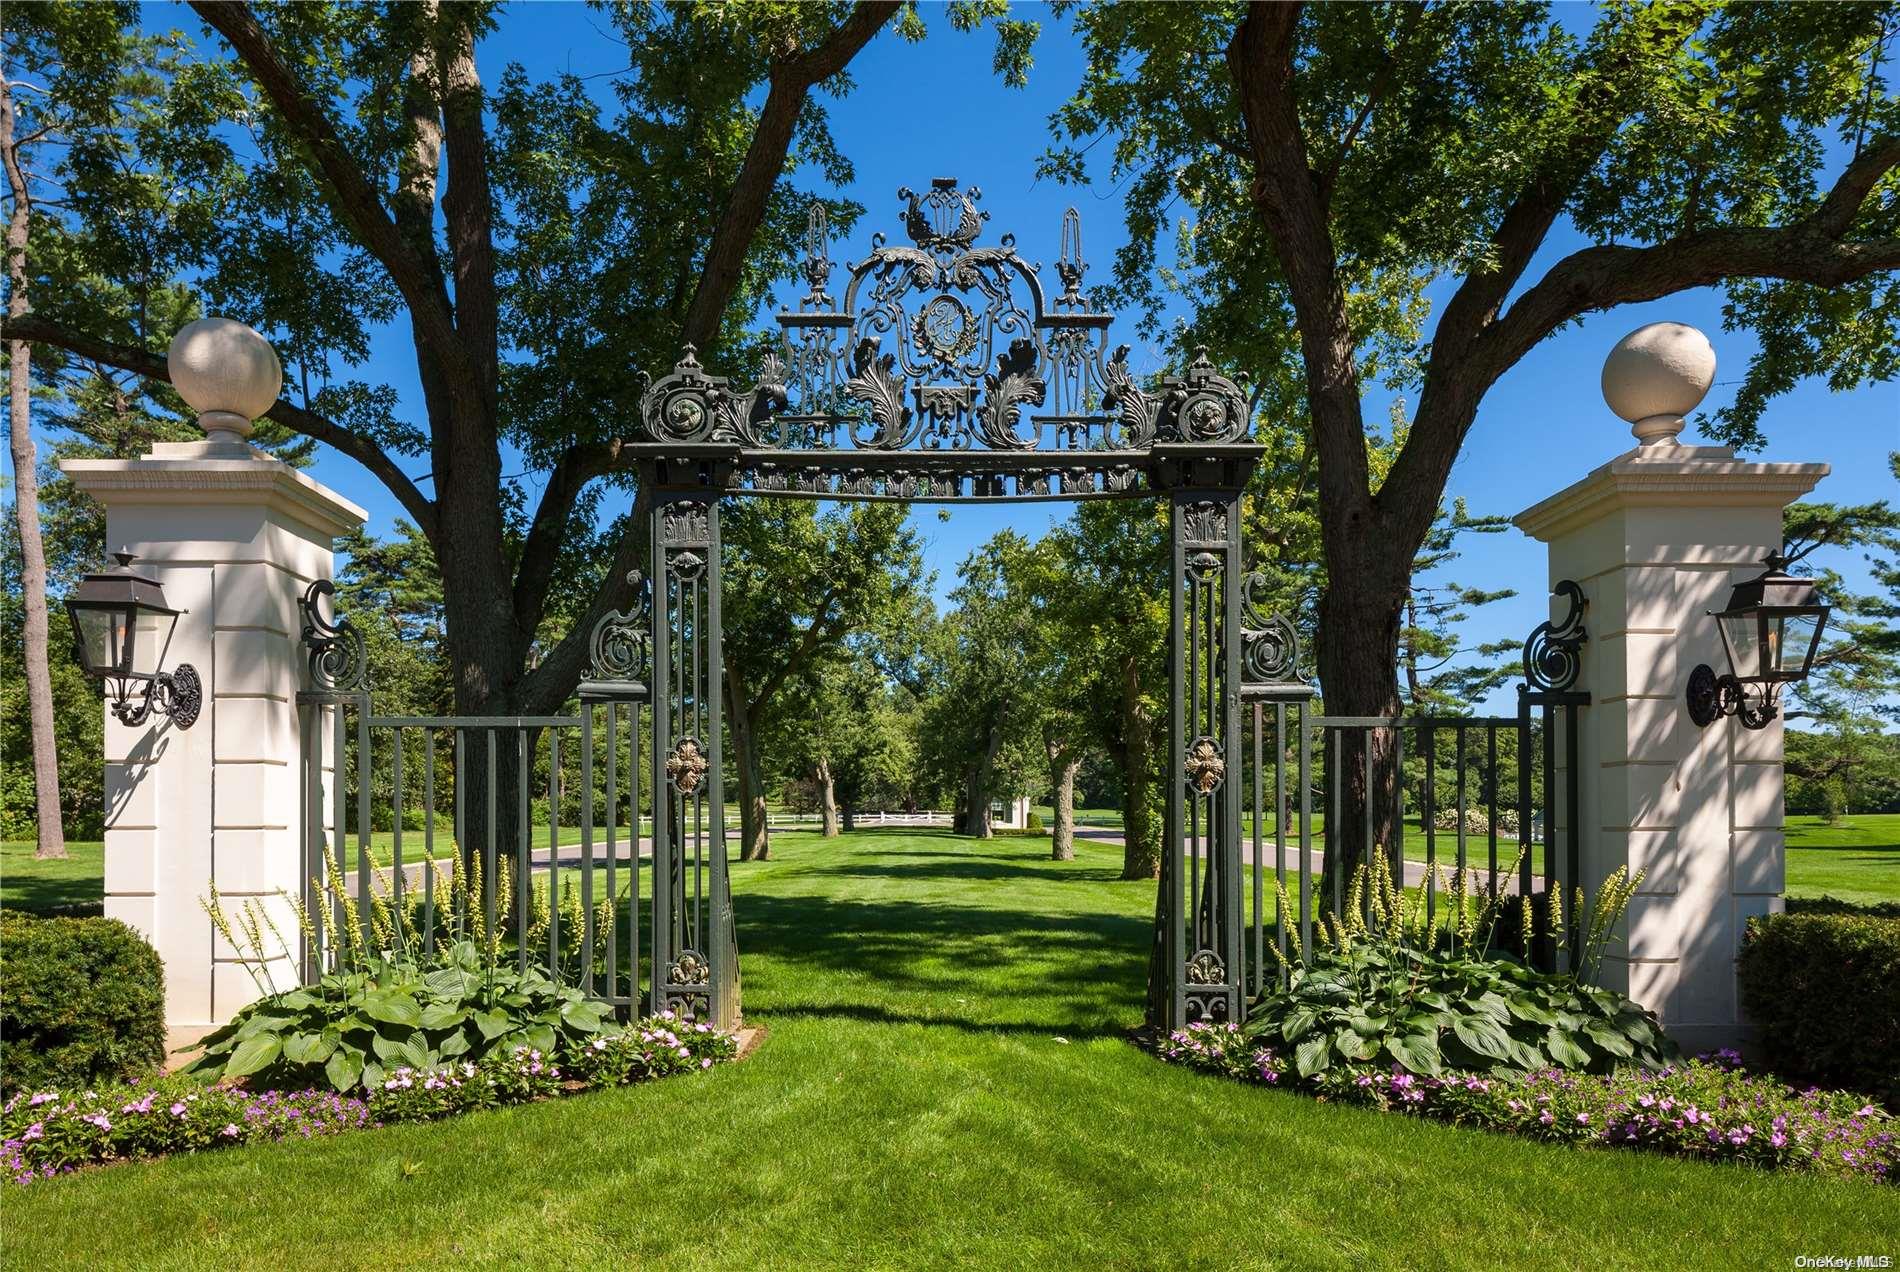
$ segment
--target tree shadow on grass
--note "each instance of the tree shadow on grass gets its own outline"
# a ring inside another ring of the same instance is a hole
[[[784,1012],[948,1025],[977,1031],[1012,1030],[1086,1035],[1124,1028],[1140,1017],[1152,923],[1143,918],[1105,913],[1080,914],[910,901],[855,901],[813,895],[739,895],[735,906],[748,1006],[764,1014]]]
[[[103,914],[103,883],[101,878],[65,878],[37,876],[13,871],[6,879],[2,903],[5,909],[45,916],[82,916]]]

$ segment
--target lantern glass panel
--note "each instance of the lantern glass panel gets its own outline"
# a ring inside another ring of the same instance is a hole
[[[1780,679],[1792,680],[1800,678],[1809,655],[1820,619],[1819,613],[1810,611],[1779,614],[1770,616],[1767,629],[1769,648],[1769,673]]]
[[[1750,610],[1722,614],[1719,619],[1724,641],[1727,646],[1733,673],[1741,680],[1760,679],[1765,673],[1762,661],[1764,639],[1760,636],[1759,611]]]
[[[127,652],[126,641],[129,610],[122,608],[74,607],[73,611],[85,669],[96,675],[122,674],[128,669],[124,659]]]
[[[176,619],[176,614],[140,606],[137,612],[132,643],[130,674],[142,678],[155,678],[162,668],[164,657]]]

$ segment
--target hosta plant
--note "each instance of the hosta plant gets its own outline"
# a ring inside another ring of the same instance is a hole
[[[1526,1071],[1550,1066],[1604,1073],[1621,1065],[1660,1066],[1677,1054],[1653,1016],[1621,994],[1565,976],[1538,972],[1506,956],[1484,958],[1361,941],[1318,952],[1309,964],[1294,967],[1287,986],[1262,998],[1246,1026],[1249,1041],[1287,1054],[1300,1077],[1310,1078],[1337,1064],[1395,1065],[1415,1074],[1435,1076],[1449,1069],[1472,1071]]]
[[[1519,1072],[1548,1067],[1604,1073],[1623,1065],[1656,1066],[1677,1055],[1654,1016],[1623,995],[1590,983],[1617,921],[1641,879],[1613,873],[1588,907],[1580,891],[1573,903],[1572,919],[1584,923],[1576,968],[1560,974],[1541,972],[1490,946],[1500,912],[1512,899],[1484,889],[1468,871],[1454,875],[1429,906],[1423,894],[1396,888],[1382,856],[1356,872],[1341,915],[1326,914],[1316,926],[1320,947],[1308,953],[1295,941],[1283,983],[1263,996],[1250,1011],[1246,1040],[1288,1056],[1297,1075],[1310,1079],[1336,1065],[1391,1065],[1422,1076],[1449,1070]],[[1550,924],[1562,923],[1562,906],[1552,906]]]
[[[461,941],[442,948],[432,961],[370,957],[362,968],[326,974],[314,984],[260,999],[203,1041],[203,1053],[183,1070],[211,1081],[244,1077],[253,1085],[280,1088],[320,1085],[342,1092],[379,1088],[386,1074],[402,1067],[427,1071],[458,1060],[472,1062],[525,1047],[550,1055],[617,1029],[606,1007],[551,979],[543,968],[532,965],[524,971],[506,962],[492,965],[475,942]]]
[[[266,906],[253,897],[228,915],[214,886],[204,908],[221,935],[244,956],[263,996],[201,1042],[202,1053],[182,1070],[211,1082],[242,1079],[254,1087],[327,1086],[335,1091],[374,1090],[396,1069],[429,1070],[525,1049],[551,1055],[617,1029],[607,1007],[554,978],[537,962],[522,968],[499,932],[486,925],[479,867],[456,872],[444,892],[450,899],[439,927],[422,936],[411,907],[391,897],[386,876],[376,875],[366,912],[328,862],[314,919],[296,898],[283,897],[305,939],[330,952],[332,967],[314,983],[279,991],[269,971],[293,955]],[[498,913],[508,914],[511,882],[505,868],[495,882]]]

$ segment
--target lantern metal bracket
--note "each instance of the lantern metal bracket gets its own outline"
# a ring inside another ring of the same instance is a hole
[[[146,683],[145,691],[135,699],[128,692],[117,695],[109,708],[116,719],[128,727],[142,726],[155,713],[167,716],[178,729],[189,729],[196,721],[202,708],[202,682],[194,667],[188,663],[180,663],[173,672],[159,674]]]
[[[1757,695],[1751,696],[1740,680],[1732,674],[1718,674],[1707,664],[1699,664],[1691,671],[1686,694],[1689,714],[1698,727],[1705,728],[1727,715],[1735,715],[1744,727],[1753,730],[1764,729],[1778,714],[1778,685],[1763,685]]]

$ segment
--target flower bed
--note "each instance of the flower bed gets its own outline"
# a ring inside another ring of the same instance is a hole
[[[321,1136],[385,1124],[423,1120],[706,1069],[737,1056],[735,1035],[667,1013],[641,1020],[619,1034],[601,1037],[554,1057],[525,1046],[481,1059],[426,1069],[396,1068],[362,1098],[325,1091],[253,1091],[229,1084],[209,1086],[187,1075],[108,1086],[74,1095],[56,1091],[20,1092],[0,1107],[0,1169],[13,1183],[24,1184],[91,1165],[244,1144]]]
[[[1170,1034],[1156,1049],[1164,1059],[1242,1081],[1306,1090],[1315,1096],[1553,1141],[1632,1148],[1781,1169],[1869,1177],[1893,1183],[1900,1178],[1900,1123],[1876,1105],[1852,1093],[1795,1088],[1747,1072],[1733,1051],[1654,1069],[1628,1069],[1596,1076],[1547,1067],[1520,1074],[1447,1073],[1433,1078],[1364,1065],[1336,1066],[1305,1080],[1273,1048],[1250,1044],[1234,1024],[1196,1024]]]

